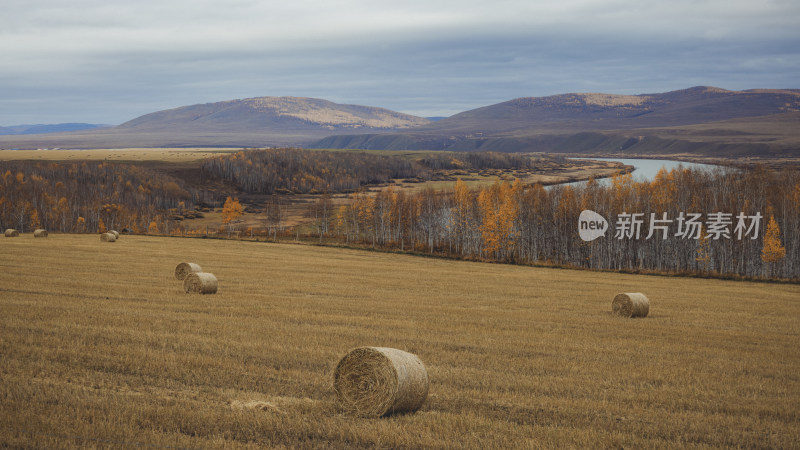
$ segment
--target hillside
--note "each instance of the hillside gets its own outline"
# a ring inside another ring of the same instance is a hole
[[[618,95],[587,93],[521,98],[460,113],[429,125],[416,128],[407,132],[367,136],[363,134],[328,137],[314,145],[323,148],[363,148],[463,150],[591,152],[668,153],[723,153],[742,154],[767,153],[797,153],[800,134],[800,90],[763,90],[731,91],[710,87],[696,87],[662,94]]]
[[[230,132],[277,131],[296,130],[312,134],[327,133],[340,129],[401,129],[428,124],[427,119],[395,112],[381,108],[353,105],[342,105],[320,99],[292,97],[261,97],[187,106],[148,114],[124,123],[116,128],[120,130],[149,130],[156,131],[178,127],[178,131],[214,131]]]
[[[526,134],[533,132],[608,130],[690,125],[748,117],[755,117],[790,112],[800,111],[800,92],[788,90],[729,91],[711,87],[697,87],[689,89],[658,94],[628,95],[615,95],[595,93],[566,94],[547,97],[537,97],[521,98],[461,113],[436,123],[430,130],[445,131],[464,129],[494,133],[522,131]]]
[[[0,139],[0,148],[33,148],[46,147],[75,148],[167,147],[204,146],[253,147],[258,146],[302,146],[332,134],[360,132],[375,133],[400,130],[427,124],[429,120],[380,108],[354,105],[343,105],[320,99],[293,97],[260,97],[186,106],[147,114],[112,128],[93,131],[43,136],[14,136]]]
[[[262,97],[193,105],[146,114],[115,127],[44,135],[0,136],[0,148],[120,148],[143,147],[255,147],[286,146],[396,150],[426,150],[589,153],[656,155],[693,154],[716,156],[800,156],[800,89],[730,91],[712,87],[695,87],[671,92],[639,95],[618,95],[598,93],[573,93],[542,97],[525,97],[467,111],[436,121],[375,107],[339,104],[320,99],[296,97]]]

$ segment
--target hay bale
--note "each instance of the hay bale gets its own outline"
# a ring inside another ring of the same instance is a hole
[[[102,233],[100,236],[102,242],[115,242],[116,238],[113,234],[109,233]]]
[[[47,230],[43,229],[38,229],[34,231],[34,237],[37,238],[44,238],[48,237],[48,233]]]
[[[19,236],[19,232],[17,230],[13,229],[6,229],[5,232],[5,237],[17,237]]]
[[[189,274],[203,272],[202,268],[198,264],[192,263],[182,262],[176,266],[175,271],[175,278],[179,280],[184,280]]]
[[[118,240],[120,233],[114,230],[113,230],[109,230],[108,233],[113,234],[116,240],[117,238]]]
[[[189,274],[184,280],[184,289],[186,293],[213,294],[217,292],[218,286],[217,278],[212,273],[199,272]]]
[[[398,349],[381,347],[360,347],[352,350],[339,361],[334,374],[334,387],[341,406],[351,414],[368,417],[378,417],[396,412],[415,411],[421,407],[427,397],[429,384],[427,373],[424,365],[417,356]]]
[[[615,296],[612,302],[612,313],[625,317],[646,317],[649,312],[649,300],[643,293],[620,293]]]

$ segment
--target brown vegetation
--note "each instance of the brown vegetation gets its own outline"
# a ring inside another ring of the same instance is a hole
[[[713,172],[675,169],[669,172],[663,171],[651,182],[635,182],[629,174],[612,177],[610,185],[604,186],[592,181],[582,186],[555,186],[550,189],[505,182],[471,191],[462,183],[447,191],[425,190],[411,194],[389,188],[373,196],[354,194],[349,205],[340,206],[335,214],[317,219],[326,223],[315,228],[330,230],[329,237],[347,242],[477,259],[519,263],[551,263],[596,269],[643,270],[670,272],[800,278],[800,171],[776,172],[760,169],[739,172],[720,170]],[[595,211],[608,220],[608,230],[603,238],[586,243],[578,237],[580,212],[584,210]],[[694,216],[695,225],[715,224],[711,230],[689,229]],[[762,257],[765,247],[770,256]]]
[[[151,221],[162,222],[165,210],[172,208],[192,208],[195,198],[192,190],[187,190],[181,181],[157,171],[128,164],[100,162],[77,162],[71,163],[10,161],[0,163],[0,226],[14,226],[23,231],[40,227],[59,232],[93,232],[127,228],[135,232],[145,230]]]
[[[673,278],[489,264],[310,246],[139,236],[126,237],[124,245],[103,248],[99,258],[95,235],[52,234],[45,248],[33,239],[6,239],[0,257],[0,447],[23,448],[113,447],[251,448],[667,448],[796,448],[800,442],[798,402],[800,355],[797,350],[798,285]],[[418,412],[368,420],[339,413],[332,378],[337,361],[350,349],[362,346],[382,346],[407,350],[424,361],[430,381],[429,396]],[[215,297],[185,295],[169,277],[177,253],[197,261],[215,261],[215,274],[227,282]],[[610,313],[609,300],[618,292],[645,292],[659,304],[645,320],[625,320]]]
[[[279,233],[314,233],[321,243],[328,241],[508,262],[556,264],[605,269],[798,278],[800,183],[797,171],[777,172],[758,167],[737,172],[701,173],[686,170],[660,174],[653,182],[633,182],[630,176],[617,176],[610,187],[591,182],[581,187],[558,186],[551,189],[523,184],[543,177],[572,178],[593,170],[606,171],[615,169],[593,167],[589,161],[564,161],[544,156],[485,153],[418,152],[407,155],[275,149],[238,152],[205,160],[203,171],[198,168],[141,167],[107,163],[5,163],[0,186],[0,227],[13,227],[22,230],[40,227],[62,232],[102,232],[109,228],[149,234],[217,234],[223,225],[227,237],[271,236],[275,240]],[[690,213],[727,215],[729,221],[724,239],[718,234],[708,243],[651,227],[666,214],[673,228]],[[577,240],[577,217],[584,208],[596,211],[612,222],[607,238],[587,243]],[[631,213],[641,214],[641,231],[629,239],[615,239],[617,217]],[[742,224],[760,214],[760,226],[742,240]],[[360,189],[348,197],[325,193]],[[770,215],[776,218],[769,235],[764,234]],[[453,183],[463,177],[458,196]],[[363,191],[383,181],[388,185]],[[304,192],[318,192],[312,196],[295,196]],[[239,190],[243,200],[230,194]],[[435,192],[431,186],[446,188]]]

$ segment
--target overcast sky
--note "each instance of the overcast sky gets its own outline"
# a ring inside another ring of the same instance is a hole
[[[708,84],[731,90],[758,88],[800,88],[800,1],[796,0],[447,0],[410,0],[386,2],[379,0],[269,0],[3,0],[0,10],[0,126],[35,123],[80,122],[118,124],[150,112],[192,104],[261,96],[299,96],[323,98],[339,103],[377,106],[423,116],[442,116],[519,97],[550,95],[571,92],[598,92],[628,94],[661,92]]]

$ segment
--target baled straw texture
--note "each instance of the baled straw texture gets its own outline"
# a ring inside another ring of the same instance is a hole
[[[417,411],[427,398],[429,383],[425,366],[417,356],[398,349],[381,347],[361,347],[352,350],[339,361],[334,373],[334,387],[341,406],[348,412],[355,415],[367,417],[378,417],[396,412]]]
[[[5,232],[5,237],[17,237],[19,236],[19,232],[17,230],[13,229],[6,229]]]
[[[102,233],[100,236],[102,242],[115,242],[116,238],[113,234],[109,233]]]
[[[38,229],[34,231],[34,236],[35,238],[39,238],[44,237],[44,238],[48,237],[48,233],[47,230],[43,229]]]
[[[612,302],[612,313],[625,317],[646,317],[649,312],[649,300],[643,293],[620,293],[615,296]]]
[[[218,286],[217,278],[212,273],[199,272],[189,274],[184,280],[184,289],[186,293],[213,294],[217,292]]]
[[[179,280],[184,280],[189,274],[194,273],[202,272],[202,269],[200,265],[193,263],[182,262],[176,266],[175,273],[175,278]]]
[[[118,232],[114,230],[109,230],[108,233],[113,234],[116,240],[117,239],[119,238],[119,232]]]

